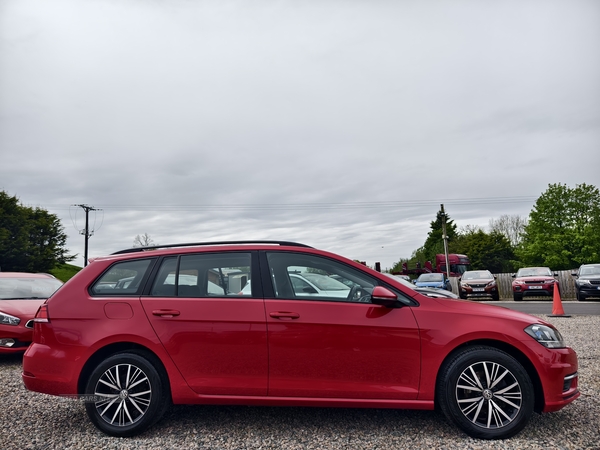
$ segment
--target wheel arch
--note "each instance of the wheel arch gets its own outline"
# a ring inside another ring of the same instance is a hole
[[[85,394],[85,389],[87,382],[95,367],[103,360],[115,354],[127,352],[137,354],[146,358],[153,364],[164,382],[163,388],[168,392],[168,398],[172,398],[171,394],[170,381],[167,371],[159,357],[152,351],[148,348],[140,344],[132,342],[119,342],[117,343],[112,343],[96,350],[88,359],[80,372],[77,387],[77,391],[79,395]]]
[[[539,376],[533,364],[525,354],[515,347],[504,342],[491,339],[482,339],[465,342],[448,353],[440,365],[436,374],[435,393],[434,401],[436,410],[439,408],[438,401],[438,391],[437,387],[440,382],[440,376],[447,363],[459,352],[465,349],[475,346],[485,346],[497,349],[505,352],[517,360],[523,367],[529,376],[534,388],[534,412],[541,413],[544,407],[544,394],[542,384]]]

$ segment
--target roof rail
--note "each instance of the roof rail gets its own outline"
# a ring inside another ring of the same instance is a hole
[[[129,248],[112,253],[112,255],[141,252],[165,248],[187,247],[194,246],[226,245],[249,244],[267,244],[285,246],[294,246],[298,247],[313,248],[307,245],[299,243],[286,241],[256,240],[247,240],[243,241],[226,241],[210,242],[188,243],[160,245],[155,245],[144,247],[135,247]]]

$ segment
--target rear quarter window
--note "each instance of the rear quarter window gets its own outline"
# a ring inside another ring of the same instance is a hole
[[[140,295],[143,287],[143,281],[153,260],[151,259],[146,259],[142,260],[138,260],[118,262],[112,266],[95,281],[90,290],[91,296],[111,296],[134,295]]]

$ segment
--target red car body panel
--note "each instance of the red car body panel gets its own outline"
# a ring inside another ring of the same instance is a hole
[[[211,395],[267,396],[268,354],[264,302],[258,299],[206,298],[193,298],[184,299],[143,297],[142,303],[146,313],[158,337],[192,390],[198,394]],[[172,317],[155,315],[168,309],[176,310],[178,315]]]
[[[35,323],[34,341],[23,357],[23,381],[28,389],[55,395],[82,395],[80,377],[91,357],[112,345],[133,344],[146,348],[162,362],[168,376],[173,403],[374,407],[433,409],[437,376],[444,361],[456,348],[473,343],[498,343],[521,354],[531,362],[541,382],[543,411],[555,411],[579,396],[576,380],[568,391],[562,392],[564,377],[577,373],[577,356],[571,348],[547,349],[525,333],[523,328],[535,323],[546,324],[538,318],[503,308],[469,302],[425,297],[398,282],[355,262],[327,252],[308,248],[246,245],[228,246],[226,250],[299,252],[327,257],[360,270],[416,300],[416,305],[390,308],[369,303],[330,302],[310,300],[215,298],[105,297],[88,295],[88,287],[115,261],[210,251],[223,251],[223,247],[180,248],[98,258],[73,278],[47,303],[49,323]]]
[[[270,359],[269,376],[269,395],[281,397],[313,397],[387,399],[405,399],[412,400],[417,398],[420,375],[420,345],[419,332],[411,308],[390,309],[363,303],[344,303],[278,299],[266,301]]]

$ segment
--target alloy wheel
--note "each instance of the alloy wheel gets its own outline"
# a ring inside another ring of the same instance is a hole
[[[495,362],[485,361],[469,365],[459,376],[456,386],[456,400],[463,415],[476,426],[487,429],[499,429],[507,426],[516,418],[523,404],[523,395],[520,384],[514,375],[505,367]]]
[[[139,421],[147,412],[152,400],[152,390],[149,378],[143,370],[132,364],[118,364],[107,369],[99,378],[95,386],[94,393],[96,397],[95,406],[98,416],[107,423],[114,426],[123,427],[131,425]]]

